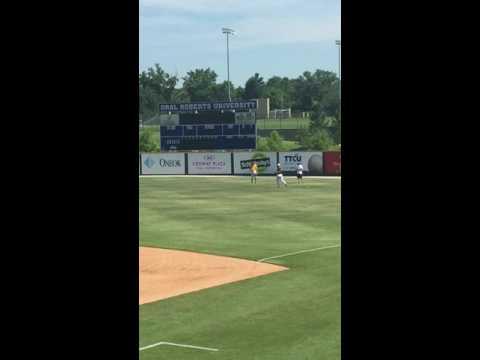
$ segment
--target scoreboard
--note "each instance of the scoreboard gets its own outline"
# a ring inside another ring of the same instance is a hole
[[[162,151],[210,150],[227,150],[256,149],[256,119],[255,115],[256,101],[238,102],[199,103],[179,104],[161,104],[160,109],[164,114],[160,114],[160,146]]]

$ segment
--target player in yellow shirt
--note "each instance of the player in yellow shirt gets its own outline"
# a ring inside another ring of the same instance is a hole
[[[252,185],[254,182],[256,185],[256,180],[258,168],[257,164],[254,160],[253,162],[250,169],[251,173],[251,181]]]

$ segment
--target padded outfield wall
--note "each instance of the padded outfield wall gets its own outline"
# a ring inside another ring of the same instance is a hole
[[[250,175],[249,167],[253,159],[259,164],[259,175],[271,175],[275,173],[277,163],[280,163],[285,175],[293,175],[298,163],[303,164],[305,176],[314,175],[337,176],[341,175],[341,152],[335,151],[319,152],[321,151],[277,152],[200,152],[150,153],[142,153],[139,158],[141,175]]]

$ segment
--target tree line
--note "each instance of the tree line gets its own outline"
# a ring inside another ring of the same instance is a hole
[[[314,143],[320,139],[326,139],[328,143],[340,144],[340,117],[339,78],[335,73],[318,69],[313,72],[307,71],[296,78],[274,76],[266,80],[257,73],[250,77],[243,86],[235,87],[230,81],[231,100],[245,100],[270,97],[270,109],[280,109],[291,108],[293,112],[308,112],[312,113],[310,127],[301,133],[299,141],[309,147],[320,147]],[[139,94],[140,100],[139,115],[144,121],[158,114],[158,104],[163,103],[191,102],[200,101],[216,101],[228,99],[228,81],[217,83],[217,74],[211,68],[190,70],[183,78],[167,73],[158,64],[139,74]],[[184,84],[179,86],[182,79]]]

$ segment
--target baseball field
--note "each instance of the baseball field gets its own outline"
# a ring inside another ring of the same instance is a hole
[[[140,280],[142,293],[142,277],[158,275],[160,280],[150,279],[148,286],[163,286],[160,298],[150,297],[148,301],[139,300],[140,359],[183,359],[274,360],[311,359],[340,360],[340,179],[305,177],[303,184],[298,184],[293,177],[287,177],[288,188],[277,188],[273,176],[258,177],[257,184],[251,184],[249,177],[140,177]],[[174,281],[167,282],[171,270]],[[273,263],[271,272],[266,268]]]

